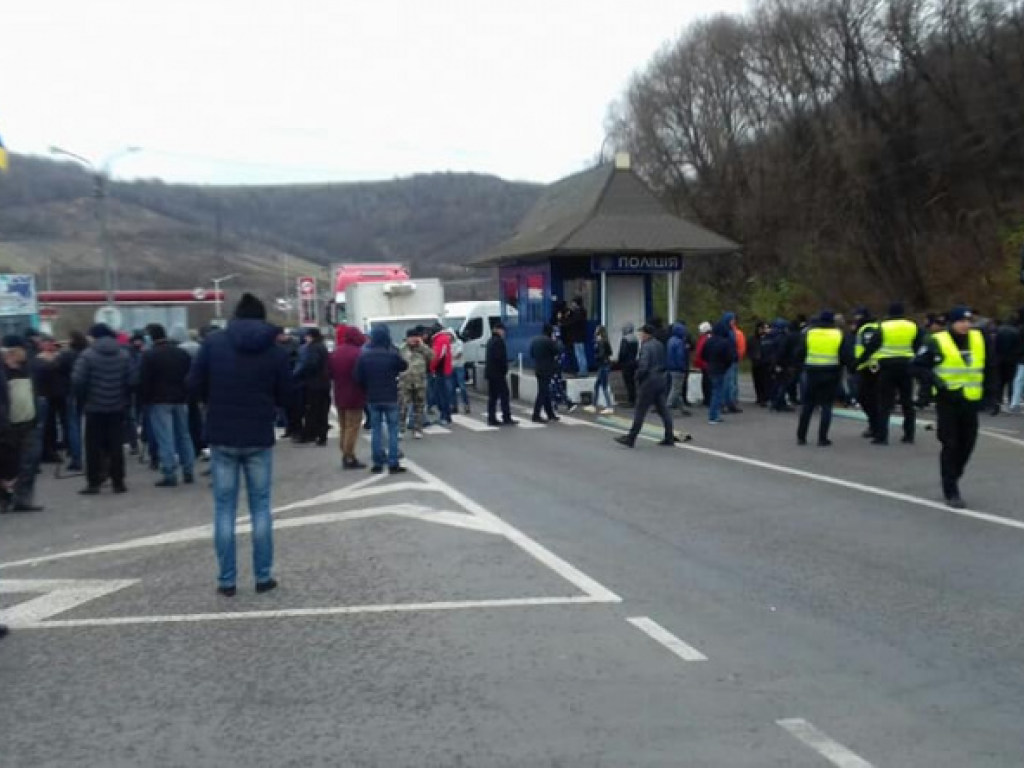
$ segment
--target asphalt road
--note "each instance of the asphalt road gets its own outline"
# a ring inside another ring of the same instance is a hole
[[[134,464],[126,496],[77,497],[80,479],[42,478],[39,495],[46,512],[0,517],[0,618],[15,628],[0,644],[0,766],[798,766],[970,768],[1024,765],[1024,650],[1024,516],[1019,507],[1024,417],[990,418],[962,488],[971,510],[959,515],[940,504],[935,433],[921,430],[916,444],[875,447],[860,438],[856,413],[836,420],[830,449],[795,445],[795,419],[750,407],[721,426],[709,426],[699,410],[676,425],[694,440],[671,449],[644,440],[632,451],[612,442],[628,420],[583,415],[560,425],[480,431],[479,417],[405,446],[412,472],[395,478],[340,471],[336,448],[283,445],[276,451],[276,573],[282,587],[263,596],[252,592],[247,535],[240,531],[240,590],[233,600],[217,596],[209,525],[212,505],[206,486],[153,489],[154,475]]]

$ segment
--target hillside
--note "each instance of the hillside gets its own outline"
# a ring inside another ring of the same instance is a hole
[[[119,287],[154,288],[209,286],[211,278],[235,272],[241,276],[226,286],[233,293],[250,289],[271,300],[288,292],[286,280],[302,273],[326,275],[326,265],[339,261],[395,260],[410,264],[414,275],[442,277],[450,281],[453,299],[494,293],[488,275],[462,265],[489,245],[509,235],[536,198],[541,187],[470,174],[437,174],[383,182],[269,187],[209,187],[169,185],[154,181],[111,184],[108,202],[108,225]],[[41,285],[69,289],[102,287],[102,260],[91,177],[77,165],[27,157],[14,157],[9,174],[0,176],[0,272],[25,271],[39,275]]]

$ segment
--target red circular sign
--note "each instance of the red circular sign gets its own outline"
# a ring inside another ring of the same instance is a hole
[[[315,286],[314,281],[310,278],[304,278],[299,281],[300,292],[305,296],[309,296],[313,295]]]

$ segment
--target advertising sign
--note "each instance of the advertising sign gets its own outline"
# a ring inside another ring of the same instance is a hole
[[[309,276],[297,277],[298,310],[298,325],[302,327],[318,326],[316,279]]]
[[[682,269],[682,258],[678,255],[669,254],[663,255],[627,254],[625,255],[602,255],[592,257],[592,269],[597,272],[620,273],[626,274],[675,272]]]
[[[0,274],[0,316],[36,315],[38,311],[38,300],[34,275]]]

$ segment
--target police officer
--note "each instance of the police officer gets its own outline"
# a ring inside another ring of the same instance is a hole
[[[982,332],[971,327],[972,313],[964,306],[953,308],[948,317],[949,330],[937,332],[919,351],[913,363],[915,374],[935,388],[939,440],[942,445],[940,456],[940,471],[943,491],[947,505],[958,510],[967,506],[960,495],[958,483],[974,448],[979,427],[978,413],[984,406],[986,395],[992,392],[994,379],[993,357]]]
[[[913,377],[910,370],[910,365],[915,356],[915,351],[923,345],[923,333],[916,323],[906,318],[903,303],[896,302],[890,305],[888,317],[879,324],[878,333],[869,341],[865,342],[863,354],[858,358],[858,365],[869,360],[871,356],[876,357],[879,367],[878,389],[879,393],[879,406],[877,419],[872,429],[873,433],[872,444],[888,445],[889,420],[898,392],[903,413],[903,443],[914,443],[915,413],[913,398]]]
[[[879,322],[873,320],[870,310],[861,306],[854,312],[855,335],[854,354],[855,358],[852,372],[856,378],[856,394],[869,424],[861,436],[873,439],[879,414],[878,371],[878,363],[876,355],[865,355],[865,349],[878,333]]]
[[[828,434],[832,418],[832,411],[840,383],[841,367],[850,365],[853,360],[851,344],[844,336],[843,331],[835,326],[835,317],[832,311],[826,310],[821,312],[815,325],[807,330],[799,356],[806,374],[806,390],[802,405],[797,432],[797,443],[805,446],[810,420],[816,407],[822,408],[819,426],[818,446],[831,446]]]

